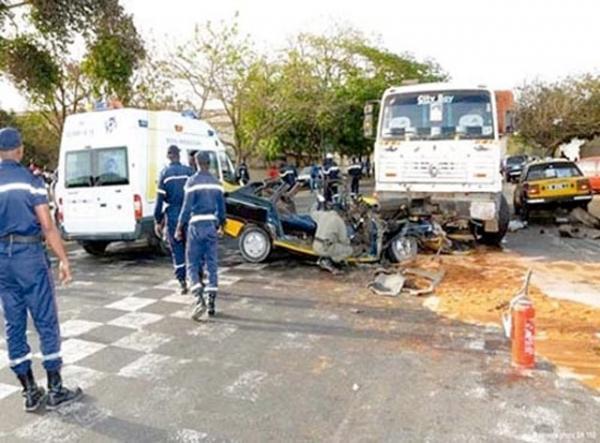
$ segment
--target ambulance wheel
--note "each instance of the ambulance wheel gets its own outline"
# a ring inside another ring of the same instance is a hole
[[[270,254],[272,249],[272,243],[269,234],[262,228],[258,226],[248,226],[243,232],[239,240],[239,248],[242,255],[245,260],[252,263],[260,263],[266,260]]]
[[[80,243],[83,248],[88,254],[96,256],[103,256],[109,243],[110,242],[102,241],[88,241]]]

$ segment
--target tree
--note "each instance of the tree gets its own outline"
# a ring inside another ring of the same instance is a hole
[[[520,134],[525,140],[544,152],[548,155],[552,155],[561,144],[566,143],[575,138],[586,139],[591,139],[600,134],[600,76],[591,74],[578,77],[570,77],[563,80],[552,82],[546,82],[536,81],[526,84],[519,89],[516,112],[517,124]]]
[[[39,109],[55,135],[60,135],[66,115],[82,109],[83,104],[91,98],[92,93],[98,96],[116,95],[126,103],[131,95],[131,76],[145,54],[143,44],[133,24],[131,16],[126,14],[117,0],[38,0],[18,1],[0,0],[0,71]],[[75,39],[82,39],[86,52],[82,60],[73,58],[70,50]]]

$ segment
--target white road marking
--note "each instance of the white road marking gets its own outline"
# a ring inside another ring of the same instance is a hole
[[[3,349],[1,349],[0,352],[0,370],[8,366],[9,362],[7,351]]]
[[[235,284],[241,280],[241,277],[229,276],[223,276],[219,278],[219,286],[224,286],[222,287],[230,286],[234,284]]]
[[[68,320],[60,325],[61,335],[64,338],[69,338],[84,334],[98,327],[103,325],[102,323],[91,321],[72,319],[74,320]]]
[[[181,429],[176,431],[174,438],[174,442],[187,443],[199,443],[205,441],[207,441],[208,437],[209,437],[207,433],[197,431],[190,429]]]
[[[172,337],[159,333],[153,333],[146,331],[137,331],[124,337],[111,345],[128,349],[132,349],[138,351],[148,353],[152,352],[162,345],[167,343],[172,340]]]
[[[144,298],[131,296],[122,299],[118,301],[105,306],[107,308],[120,310],[133,312],[157,302],[155,299]]]
[[[174,375],[175,372],[178,366],[178,361],[175,359],[167,356],[155,354],[146,354],[120,370],[119,375],[124,377],[145,379],[148,380],[159,380]]]
[[[187,334],[191,336],[202,337],[209,341],[216,342],[220,342],[224,340],[234,334],[238,330],[238,326],[234,325],[229,325],[210,323],[206,323],[200,325],[192,330],[188,330]]]
[[[87,357],[107,347],[107,345],[99,343],[87,341],[75,338],[71,338],[62,343],[61,349],[62,359],[65,364],[69,364],[74,363]]]
[[[190,294],[184,295],[178,294],[180,293],[176,293],[163,297],[161,300],[166,302],[190,305],[194,302],[195,298],[194,296]]]
[[[234,383],[225,388],[225,395],[229,397],[249,401],[253,403],[259,398],[259,387],[268,376],[266,372],[255,370],[245,372],[239,376]]]
[[[269,265],[267,264],[257,264],[247,263],[243,263],[234,267],[235,270],[252,271],[259,271],[264,269]]]
[[[85,367],[74,365],[64,365],[62,371],[62,375],[65,380],[67,380],[67,384],[71,380],[84,390],[88,389],[107,376],[108,374]]]
[[[140,329],[143,327],[161,320],[164,316],[159,314],[136,312],[130,312],[122,316],[112,320],[107,324],[111,325],[135,329]]]
[[[155,289],[162,289],[171,290],[179,288],[179,283],[176,279],[172,279],[159,285],[154,286]]]
[[[20,389],[20,388],[16,386],[0,383],[0,400],[1,400],[21,390]]]

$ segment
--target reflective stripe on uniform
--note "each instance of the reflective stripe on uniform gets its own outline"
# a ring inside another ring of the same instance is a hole
[[[190,220],[190,224],[198,221],[217,221],[217,217],[213,214],[200,214],[198,215],[193,215]]]
[[[217,184],[198,184],[186,188],[184,192],[189,193],[197,191],[210,190],[216,190],[221,192],[225,192],[222,186]]]
[[[186,180],[190,177],[186,175],[181,175],[179,176],[172,176],[164,179],[164,182],[165,184],[170,181],[175,180]]]
[[[28,184],[24,183],[10,183],[12,184],[0,185],[0,193],[19,190],[27,191],[35,195],[42,195],[47,196],[47,191],[43,188],[36,188]]]
[[[205,286],[205,291],[208,292],[214,292],[218,291],[218,288],[216,287],[207,286],[206,288]]]
[[[61,358],[61,353],[59,352],[58,352],[42,356],[43,361],[46,361],[53,360]]]
[[[157,193],[164,195],[166,195],[166,191],[165,191],[161,189],[157,189]]]
[[[9,361],[9,365],[12,367],[18,366],[19,365],[27,361],[30,361],[32,358],[32,354],[30,353],[23,357]]]
[[[350,165],[352,166],[348,167],[348,170],[358,169],[362,169],[363,168],[359,165]]]
[[[189,289],[192,291],[193,291],[200,288],[202,285],[199,283],[198,283],[194,285]]]
[[[176,265],[173,267],[176,269],[180,269],[186,266],[185,263],[184,264]]]
[[[281,173],[280,174],[281,177],[288,176],[286,175],[293,174],[293,171],[291,170],[286,170],[285,172]]]

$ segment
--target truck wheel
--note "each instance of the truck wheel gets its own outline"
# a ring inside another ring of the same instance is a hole
[[[266,260],[270,254],[272,249],[272,243],[269,234],[262,228],[258,226],[248,226],[243,232],[239,240],[239,248],[242,255],[245,260],[252,263],[260,263]]]
[[[89,254],[95,256],[103,256],[109,243],[110,242],[104,241],[86,241],[81,243],[83,249]]]
[[[501,198],[498,219],[498,225],[499,229],[498,232],[482,232],[480,241],[484,244],[494,246],[500,246],[500,245],[508,230],[508,226],[510,221],[510,210],[506,199],[503,195]],[[522,207],[521,212],[524,211]]]
[[[406,260],[410,259],[415,258],[418,252],[418,247],[416,239],[412,237],[397,236],[390,243],[387,249],[387,253],[389,258],[391,262],[396,263],[400,263]]]

